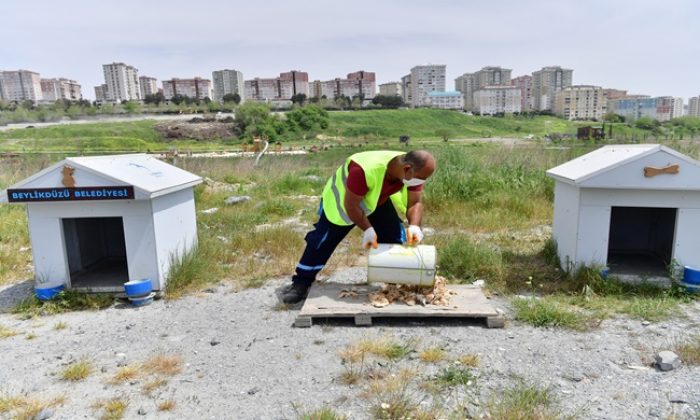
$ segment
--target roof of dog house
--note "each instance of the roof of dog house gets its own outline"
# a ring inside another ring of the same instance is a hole
[[[145,154],[79,157],[67,158],[10,187],[0,195],[0,202],[27,204],[28,223],[37,283],[51,282],[82,290],[123,292],[123,284],[131,280],[151,279],[155,290],[164,289],[171,263],[196,245],[197,233],[193,186],[202,182],[201,177]]]
[[[654,144],[638,145],[615,145],[605,146],[549,170],[547,174],[556,180],[554,204],[553,237],[557,244],[559,257],[564,268],[569,269],[582,265],[609,267],[611,273],[634,276],[638,278],[665,277],[673,264],[700,266],[700,226],[697,222],[700,218],[700,162],[665,146]]]
[[[69,157],[11,186],[8,190],[39,188],[63,188],[61,172],[64,167],[68,166],[76,169],[74,176],[76,186],[115,186],[128,185],[134,187],[134,199],[138,200],[154,198],[166,194],[197,185],[202,182],[202,178],[196,175],[164,162],[146,154],[128,154],[124,155],[73,157]],[[14,199],[3,192],[0,196],[0,202],[26,202],[31,201]]]
[[[686,190],[700,190],[700,183],[696,182],[700,174],[700,162],[693,159],[665,146],[654,144],[641,144],[637,145],[611,145],[603,147],[558,166],[547,171],[548,175],[557,180],[583,188],[681,189]],[[671,177],[644,176],[644,166],[663,167],[679,163],[685,163],[679,170],[679,176]]]

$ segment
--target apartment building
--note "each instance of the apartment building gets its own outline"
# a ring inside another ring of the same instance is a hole
[[[415,107],[418,106],[430,106],[427,95],[430,92],[445,92],[446,65],[422,65],[411,68],[410,79],[411,99],[410,104]]]
[[[559,66],[548,66],[532,74],[532,91],[534,110],[541,111],[552,110],[554,97],[557,92],[567,87],[572,86],[572,80],[573,70],[569,69],[565,69]]]
[[[163,94],[166,100],[171,100],[176,95],[202,100],[207,99],[211,99],[211,81],[208,79],[204,79],[199,77],[195,77],[190,79],[184,79],[174,78],[170,80],[165,80],[162,82],[163,86]]]
[[[386,96],[403,96],[402,82],[388,82],[379,85],[379,95]]]
[[[521,112],[522,98],[522,91],[520,87],[509,85],[497,85],[495,86],[485,86],[473,92],[472,105],[473,112],[483,115],[491,115],[517,113]]]
[[[640,95],[636,95],[632,97],[608,101],[608,111],[622,116],[629,121],[634,121],[643,117],[648,117],[663,122],[683,115],[683,99],[671,97],[651,97]]]
[[[106,102],[106,95],[107,87],[106,83],[101,85],[97,86],[94,87],[95,97],[95,102],[100,103],[100,104]]]
[[[626,98],[628,95],[628,91],[624,90],[606,88],[604,89],[603,90],[603,94],[606,100],[613,100]]]
[[[434,91],[427,93],[427,105],[433,108],[445,109],[460,110],[464,109],[464,99],[462,93],[457,91],[452,91],[444,92]]]
[[[376,74],[373,72],[369,72],[362,70],[347,74],[347,80],[354,82],[358,94],[352,96],[358,96],[365,100],[373,99],[376,94]]]
[[[532,76],[528,75],[524,75],[511,79],[510,84],[517,87],[521,89],[521,112],[531,111],[533,107],[532,94]]]
[[[224,69],[226,70],[213,71],[212,75],[213,87],[213,101],[223,102],[223,96],[231,94],[237,94],[241,97],[241,101],[244,101],[245,97],[245,83],[242,72],[235,70]]]
[[[43,100],[41,85],[41,79],[39,73],[21,69],[14,71],[0,71],[0,99],[8,101],[19,101],[30,100],[36,102]]]
[[[141,94],[138,79],[138,69],[124,63],[103,64],[103,68],[104,78],[107,89],[105,93],[106,101],[111,102],[121,102],[127,100],[141,100]]]
[[[64,78],[54,78],[52,79],[42,79],[40,80],[43,102],[54,102],[58,100],[67,100],[76,101],[82,99],[81,86],[75,80],[71,80]]]
[[[324,97],[327,99],[335,99],[336,97],[343,96],[350,98],[354,98],[359,97],[366,101],[374,98],[376,91],[376,77],[374,72],[358,71],[359,72],[349,73],[345,79],[338,78],[324,82],[319,81],[313,82],[314,91],[311,97]]]
[[[656,113],[656,119],[661,122],[666,121],[683,116],[683,107],[684,103],[683,98],[675,97],[665,96],[656,98],[656,104],[657,108]]]
[[[278,101],[289,101],[294,95],[303,94],[309,97],[310,94],[308,73],[295,70],[280,74],[280,76],[275,78],[256,78],[252,80],[248,80],[244,82],[244,90],[246,99],[263,102]]]
[[[567,87],[557,92],[555,96],[553,107],[553,112],[560,117],[570,120],[598,120],[603,117],[605,110],[605,99],[603,89],[597,86],[583,85],[576,85]]]
[[[139,83],[141,98],[144,99],[149,95],[153,95],[158,93],[157,79],[153,77],[145,76],[139,76]]]
[[[401,77],[402,92],[403,100],[405,104],[412,104],[413,97],[412,96],[411,75],[409,74]]]
[[[689,99],[688,108],[688,116],[696,117],[700,117],[700,95],[697,97],[693,97]]]
[[[501,86],[510,85],[512,69],[506,69],[496,66],[487,66],[476,72],[472,73],[466,73],[455,79],[455,89],[463,94],[465,98],[465,108],[469,110],[475,110],[474,96],[474,92],[487,86]]]

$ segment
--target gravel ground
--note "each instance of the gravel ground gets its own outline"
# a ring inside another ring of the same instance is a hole
[[[363,338],[389,336],[402,341],[418,340],[417,349],[440,346],[454,357],[467,353],[479,354],[476,385],[444,392],[438,403],[447,408],[466,403],[471,413],[482,413],[485,402],[522,380],[551,388],[563,413],[594,419],[698,418],[700,414],[700,367],[684,366],[664,373],[649,366],[656,351],[666,349],[675,340],[699,333],[700,303],[684,308],[688,316],[654,324],[623,318],[605,321],[596,331],[584,333],[532,327],[509,321],[504,329],[488,329],[478,322],[386,322],[362,329],[347,322],[323,323],[303,330],[291,327],[299,308],[280,309],[277,295],[286,280],[273,278],[262,288],[237,292],[228,285],[220,284],[206,292],[174,301],[161,300],[141,309],[122,304],[98,312],[78,312],[24,321],[11,314],[0,314],[0,325],[21,333],[0,340],[0,395],[24,394],[46,399],[65,394],[65,403],[53,409],[52,419],[96,418],[101,413],[90,406],[99,400],[122,396],[130,400],[124,418],[289,419],[327,404],[352,419],[370,418],[370,401],[360,396],[366,384],[347,386],[338,379],[344,368],[338,355],[339,350]],[[184,369],[149,397],[141,390],[148,378],[138,378],[116,386],[105,382],[124,364],[138,363],[158,354],[181,355]],[[367,364],[394,371],[415,365],[425,379],[452,362],[429,366],[413,355],[394,363],[371,359]],[[64,382],[56,375],[66,364],[83,359],[91,361],[96,370],[82,382]],[[26,283],[0,289],[0,308],[30,291],[32,286]],[[351,268],[334,274],[329,281],[346,282],[366,278],[363,268]],[[171,398],[177,405],[171,412],[159,412],[156,405]],[[493,299],[493,304],[510,316],[507,300]],[[58,322],[65,323],[66,329],[54,329]],[[30,331],[36,338],[26,339]]]

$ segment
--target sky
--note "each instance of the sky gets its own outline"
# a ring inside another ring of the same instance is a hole
[[[213,70],[234,69],[242,71],[245,79],[276,76],[292,69],[308,72],[310,80],[329,80],[357,70],[375,71],[378,83],[400,80],[415,65],[444,63],[447,67],[447,90],[454,90],[454,77],[491,65],[512,69],[512,77],[529,74],[545,66],[556,65],[573,69],[573,83],[623,89],[635,94],[688,97],[700,95],[700,0],[502,0],[498,1],[452,0],[373,0],[336,1],[330,0],[269,1],[207,0],[190,1],[123,0],[106,2],[93,0],[0,0],[0,70],[28,69],[40,73],[43,78],[64,77],[79,81],[86,99],[94,99],[94,86],[103,83],[102,64],[122,61],[139,69],[139,74],[155,77],[159,80],[199,76],[210,79]]]

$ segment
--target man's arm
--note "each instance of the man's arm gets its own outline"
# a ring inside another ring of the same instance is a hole
[[[357,227],[364,231],[372,227],[368,219],[360,207],[363,197],[354,193],[346,188],[344,202],[345,208],[349,218],[353,221]]]
[[[422,191],[412,191],[408,190],[408,206],[406,215],[410,226],[411,225],[421,226],[422,217],[423,213],[423,205],[421,201]]]

